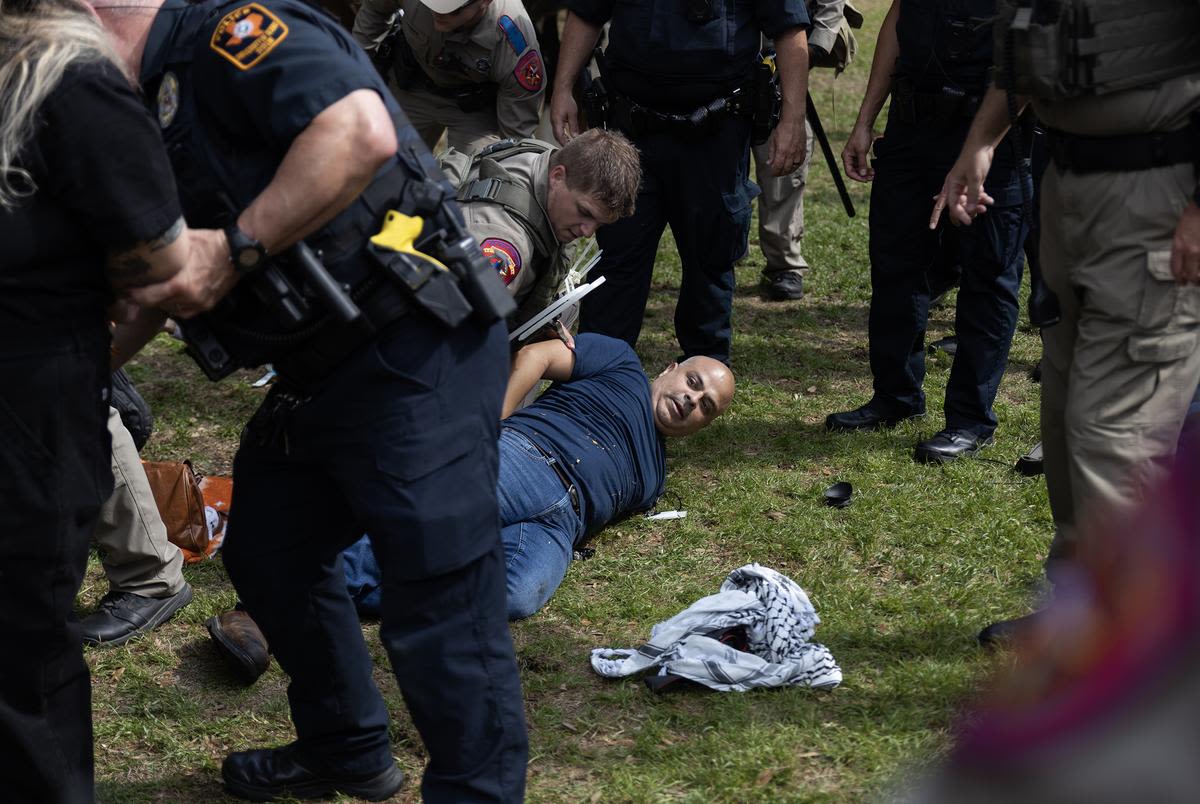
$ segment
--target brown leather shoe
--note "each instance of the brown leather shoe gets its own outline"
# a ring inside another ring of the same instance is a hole
[[[233,665],[248,684],[253,684],[267,669],[270,663],[269,648],[264,635],[247,612],[235,609],[208,619],[206,624],[217,650]]]

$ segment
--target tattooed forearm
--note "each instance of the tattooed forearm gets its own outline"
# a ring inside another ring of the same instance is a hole
[[[147,244],[152,252],[164,248],[177,240],[183,231],[185,223],[182,215],[164,232],[158,237],[148,242]]]
[[[121,290],[136,287],[143,287],[153,282],[149,275],[152,269],[150,263],[135,251],[112,256],[109,261],[107,274],[110,282],[115,289]]]

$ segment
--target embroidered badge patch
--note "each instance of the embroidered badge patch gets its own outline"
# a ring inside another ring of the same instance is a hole
[[[503,239],[490,238],[483,241],[481,245],[481,250],[495,268],[506,286],[510,284],[520,272],[522,265],[520,253],[513,244]]]
[[[538,51],[532,50],[519,60],[514,71],[515,76],[519,85],[530,92],[535,92],[541,89],[544,79],[544,70]]]
[[[517,24],[508,16],[504,15],[498,21],[498,26],[512,48],[515,54],[519,55],[527,49],[527,42],[523,34]]]
[[[176,75],[172,72],[166,72],[160,84],[156,99],[157,109],[157,119],[162,129],[168,128],[175,117],[179,107],[179,84]]]
[[[211,38],[210,47],[240,69],[247,70],[256,65],[288,35],[288,28],[276,15],[258,3],[251,3],[228,14],[221,20]]]

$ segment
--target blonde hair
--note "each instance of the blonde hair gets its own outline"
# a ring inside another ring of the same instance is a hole
[[[640,159],[636,147],[620,133],[594,127],[573,138],[551,156],[551,166],[562,165],[566,167],[566,181],[570,189],[583,192],[593,197],[619,217],[626,217],[633,213],[641,176]]]
[[[17,158],[34,134],[39,110],[48,96],[58,85],[67,69],[74,64],[106,60],[120,64],[106,31],[79,0],[0,0],[0,208],[12,208],[22,198],[33,194],[36,186],[29,172],[16,164]]]

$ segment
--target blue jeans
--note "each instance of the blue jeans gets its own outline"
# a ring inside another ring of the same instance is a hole
[[[527,618],[545,605],[561,583],[572,559],[574,544],[583,532],[583,524],[572,507],[569,495],[546,457],[521,432],[502,427],[499,442],[499,476],[497,487],[506,568],[507,612],[509,620]],[[379,616],[381,602],[381,575],[368,537],[364,536],[342,554],[346,583],[361,615]]]

